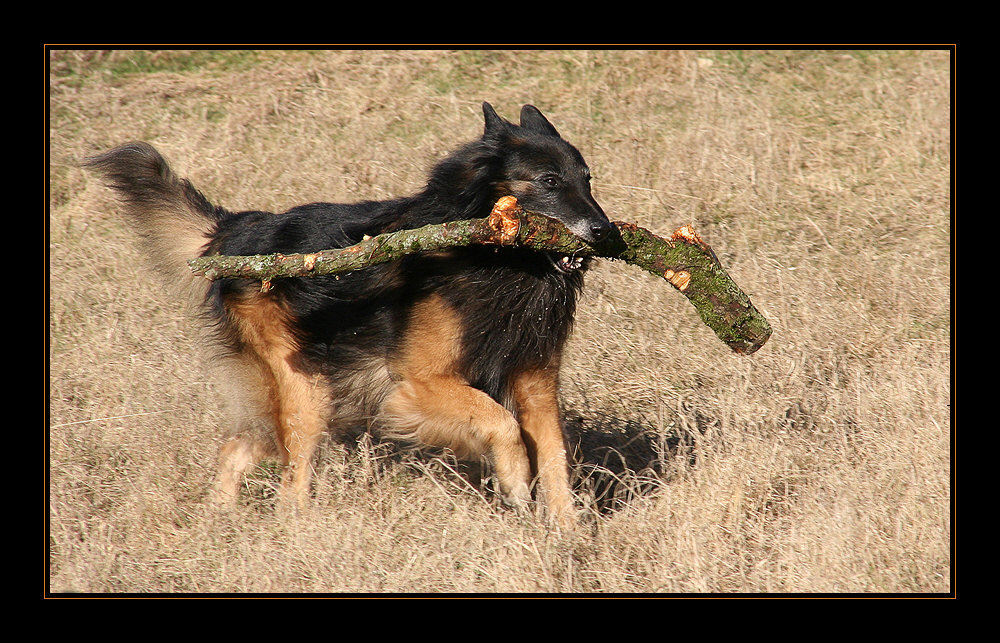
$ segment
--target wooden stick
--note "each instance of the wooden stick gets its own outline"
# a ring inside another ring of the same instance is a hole
[[[308,254],[199,257],[188,262],[194,273],[210,279],[241,278],[260,280],[265,291],[274,279],[343,274],[397,259],[410,253],[473,245],[513,246],[574,256],[588,255],[619,260],[639,267],[666,280],[689,299],[706,325],[736,353],[751,354],[765,344],[771,333],[771,326],[722,267],[711,249],[690,226],[679,227],[667,240],[631,223],[615,222],[616,232],[600,243],[588,244],[568,231],[560,222],[545,216],[523,211],[514,197],[502,197],[487,218],[452,222],[378,235],[346,248],[325,250]]]

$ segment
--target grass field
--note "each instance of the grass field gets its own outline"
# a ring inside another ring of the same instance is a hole
[[[951,591],[951,60],[949,51],[401,51],[51,51],[50,60],[48,588],[51,592],[762,593],[946,593]],[[691,222],[775,329],[770,342],[753,356],[736,356],[720,343],[678,292],[628,265],[606,262],[591,271],[562,374],[566,425],[576,452],[575,478],[587,519],[578,533],[560,535],[503,509],[489,488],[445,453],[411,453],[364,435],[326,442],[319,455],[314,503],[293,515],[274,503],[275,468],[256,471],[237,510],[220,513],[206,501],[226,420],[183,309],[148,272],[107,191],[77,166],[82,158],[134,138],[151,142],[213,201],[232,209],[284,209],[308,201],[378,199],[416,192],[433,162],[481,132],[483,99],[513,120],[523,102],[537,105],[590,162],[595,196],[612,219],[632,221],[663,234]]]

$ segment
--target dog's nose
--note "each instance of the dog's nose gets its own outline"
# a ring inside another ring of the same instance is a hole
[[[599,242],[605,239],[610,233],[613,225],[607,221],[602,221],[600,222],[596,222],[591,225],[591,232],[594,242]]]

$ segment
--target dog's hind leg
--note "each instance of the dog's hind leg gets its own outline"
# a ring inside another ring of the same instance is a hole
[[[278,456],[278,452],[274,448],[273,441],[263,439],[250,433],[245,433],[232,438],[220,449],[219,458],[219,467],[214,496],[214,501],[221,505],[230,505],[235,502],[245,473],[256,464],[265,458]]]
[[[231,505],[235,503],[241,486],[245,484],[245,474],[262,460],[279,458],[273,421],[273,404],[271,400],[272,379],[267,368],[253,352],[245,349],[229,355],[216,356],[211,362],[217,383],[223,390],[221,397],[225,404],[224,415],[236,426],[232,436],[219,450],[217,475],[214,492],[213,503],[220,505]]]
[[[513,394],[519,420],[532,466],[542,487],[550,517],[559,527],[570,528],[576,523],[573,497],[570,485],[566,445],[559,414],[558,401],[558,366],[543,369],[526,371],[516,375],[513,382]]]
[[[277,438],[277,454],[285,466],[282,481],[283,496],[302,504],[308,497],[312,475],[312,458],[320,438],[327,425],[329,401],[323,377],[303,370],[286,310],[272,297],[253,295],[233,298],[227,302],[227,311],[242,344],[246,359],[255,365],[269,405],[268,410]],[[268,452],[266,443],[247,436],[239,436],[223,448],[223,460],[220,475],[220,488],[235,489],[233,479],[237,481],[244,470],[262,456],[273,454],[273,450]]]
[[[277,432],[285,469],[282,479],[282,489],[301,505],[308,497],[313,470],[313,455],[323,433],[327,426],[325,389],[318,375],[311,377],[295,372],[283,363],[276,375],[280,398],[277,411]]]

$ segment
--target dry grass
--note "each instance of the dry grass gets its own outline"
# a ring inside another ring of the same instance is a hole
[[[951,591],[950,434],[950,64],[948,52],[357,51],[230,53],[52,52],[51,87],[49,494],[50,589],[54,592],[779,592],[938,593]],[[626,265],[604,263],[591,273],[563,374],[567,423],[577,447],[579,490],[591,516],[581,533],[561,536],[508,512],[445,457],[405,453],[366,438],[326,444],[318,461],[315,504],[298,515],[287,515],[273,503],[274,469],[259,472],[244,503],[231,513],[215,513],[205,502],[222,433],[215,386],[204,373],[181,309],[146,272],[104,189],[76,167],[80,158],[133,138],[151,141],[210,198],[231,208],[283,209],[309,200],[377,199],[416,191],[432,161],[481,131],[479,104],[485,98],[511,118],[523,102],[535,103],[581,149],[595,172],[595,195],[611,216],[664,232],[691,221],[776,329],[768,345],[751,357],[734,356],[703,326],[684,297]]]

